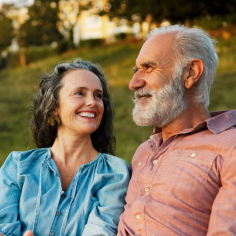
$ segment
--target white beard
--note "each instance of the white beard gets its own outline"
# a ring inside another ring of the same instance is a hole
[[[155,92],[149,89],[141,89],[135,92],[135,98],[134,100],[135,106],[132,113],[134,122],[140,126],[153,126],[159,128],[161,128],[167,125],[174,120],[187,109],[187,99],[185,93],[185,89],[183,85],[182,79],[182,72],[181,75],[171,79],[171,82],[162,88]],[[140,95],[151,95],[151,97],[147,98],[145,103],[145,101],[138,103]]]

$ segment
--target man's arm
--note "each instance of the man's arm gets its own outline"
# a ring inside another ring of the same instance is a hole
[[[229,157],[224,164],[221,174],[221,183],[222,185],[217,195],[213,204],[209,224],[207,236],[211,236],[216,235],[224,236],[236,235],[236,147],[233,147],[230,153]]]

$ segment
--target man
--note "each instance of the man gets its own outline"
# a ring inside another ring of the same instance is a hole
[[[134,69],[134,75],[129,85],[130,89],[135,91],[135,106],[133,112],[133,118],[136,124],[142,126],[154,126],[154,132],[150,138],[138,148],[132,160],[131,165],[132,176],[127,193],[125,210],[120,219],[118,236],[132,235],[141,236],[159,235],[163,236],[182,235],[197,236],[206,235],[236,235],[236,128],[236,111],[229,111],[209,113],[207,107],[209,103],[209,91],[214,79],[218,60],[215,52],[214,41],[203,30],[176,25],[168,27],[158,28],[150,32],[136,60],[136,65]]]

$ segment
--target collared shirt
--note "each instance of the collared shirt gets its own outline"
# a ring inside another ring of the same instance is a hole
[[[116,157],[106,154],[99,153],[95,160],[79,167],[71,183],[66,192],[62,191],[60,176],[56,164],[51,158],[51,153],[50,148],[42,148],[24,152],[15,152],[11,153],[0,170],[0,234],[8,236],[20,236],[27,230],[33,230],[34,236],[54,235],[57,236],[80,236],[103,235],[112,236],[116,235],[120,214],[124,211],[125,197],[129,180],[129,172],[128,167],[125,161]]]
[[[236,130],[234,126],[236,125],[236,110],[225,112],[211,113],[211,118],[205,121],[200,123],[191,129],[187,129],[175,135],[170,137],[163,143],[161,133],[156,133],[152,135],[150,139],[141,145],[137,150],[131,163],[132,177],[127,191],[125,211],[121,216],[118,231],[119,236],[131,235],[140,236],[150,236],[154,235],[167,236],[180,235],[195,236],[212,235],[225,236],[236,235]]]

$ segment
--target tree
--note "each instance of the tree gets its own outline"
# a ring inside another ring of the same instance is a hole
[[[0,12],[0,45],[0,52],[4,50],[9,46],[11,45],[11,42],[14,36],[14,32],[12,24],[12,20],[4,15],[4,14]]]
[[[79,17],[84,10],[88,10],[93,7],[94,0],[61,0],[60,3],[59,17],[60,19],[59,24],[60,26],[67,36],[68,43],[68,47],[71,48],[75,48],[74,41],[74,29],[78,22]]]
[[[187,20],[193,22],[196,18],[208,15],[220,15],[222,16],[235,15],[236,9],[236,5],[235,0],[226,0],[222,1],[214,0],[200,0],[196,1],[182,0],[174,0],[170,1],[164,0],[120,0],[108,0],[109,6],[110,4],[110,9],[107,13],[103,11],[99,14],[109,14],[110,17],[124,17],[128,19],[131,23],[138,18],[142,22],[148,19],[150,26],[153,21],[160,22],[167,20],[173,23],[183,23]]]
[[[19,32],[18,38],[19,40],[20,46],[38,46],[51,43],[54,41],[60,41],[63,37],[57,28],[58,16],[58,4],[59,0],[36,0],[34,5],[30,6],[28,11],[29,19],[25,23],[21,25]]]

